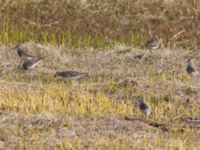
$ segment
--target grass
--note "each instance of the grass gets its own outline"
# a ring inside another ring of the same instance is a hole
[[[5,1],[1,1],[0,31],[0,41],[5,44],[16,42],[35,41],[33,42],[48,43],[71,47],[103,47],[112,46],[118,43],[122,43],[136,47],[140,47],[150,36],[157,35],[163,40],[163,47],[179,48],[184,49],[198,49],[200,44],[199,41],[199,2],[196,0],[189,1],[185,0],[179,0],[173,3],[167,0],[155,0],[151,1],[139,0],[129,2],[125,1],[118,1],[108,0],[99,2],[97,1],[89,1],[79,0],[75,1],[71,0],[51,1],[47,0],[43,1],[25,0],[9,0]]]
[[[61,113],[83,115],[87,114],[96,115],[103,113],[115,113],[119,115],[121,115],[130,114],[131,110],[131,106],[127,104],[119,103],[117,103],[108,99],[104,94],[100,92],[98,93],[97,94],[95,98],[93,98],[94,96],[87,92],[82,91],[78,91],[74,93],[67,91],[65,87],[61,87],[58,85],[56,85],[56,88],[51,89],[51,85],[48,85],[47,89],[43,91],[45,92],[39,93],[34,93],[26,92],[22,93],[21,90],[12,92],[10,91],[6,91],[6,93],[2,93],[3,96],[1,97],[2,101],[0,105],[4,111],[4,107],[7,111],[13,112],[17,111],[17,112],[29,114],[41,112],[41,113],[48,112],[54,114],[58,113],[59,114]]]
[[[8,46],[0,47],[1,58],[0,87],[0,108],[1,112],[0,116],[1,120],[0,131],[0,147],[4,148],[19,149],[86,149],[90,148],[107,149],[139,149],[143,148],[148,149],[194,149],[199,146],[198,138],[199,136],[199,129],[195,119],[199,120],[198,93],[199,80],[196,78],[192,78],[186,74],[185,65],[187,58],[191,56],[191,51],[173,50],[159,50],[146,54],[145,59],[134,59],[134,56],[145,53],[145,51],[124,46],[118,46],[104,49],[100,48],[94,50],[90,48],[85,48],[83,52],[79,49],[60,48],[50,45],[46,46],[29,42],[21,46],[28,48],[32,54],[46,56],[43,62],[37,69],[30,71],[25,71],[16,68],[21,63],[17,56],[15,51]],[[54,78],[53,76],[56,70],[75,70],[89,73],[89,77],[83,80],[77,81],[67,81],[60,78]],[[141,113],[138,107],[138,97],[145,94],[145,96],[153,111],[149,118]],[[195,65],[199,68],[200,64],[196,61],[200,55],[196,54],[194,60]]]
[[[196,149],[200,146],[199,139],[200,132],[199,127],[200,123],[199,96],[199,88],[200,82],[199,78],[192,78],[186,72],[186,65],[187,59],[192,57],[196,68],[200,67],[198,50],[200,45],[199,38],[199,15],[200,3],[196,0],[179,0],[175,1],[165,0],[157,0],[147,1],[143,0],[125,1],[103,0],[105,1],[65,0],[54,1],[46,0],[41,1],[31,0],[1,0],[0,5],[0,94],[0,149],[125,149]],[[35,70],[25,71],[20,68],[21,62],[12,48],[17,43],[22,43],[21,46],[27,48],[30,53],[44,57],[43,61]],[[70,81],[54,77],[55,71],[72,70],[89,73],[89,77],[79,81]],[[162,50],[147,52],[139,48],[151,35],[158,35],[162,40]],[[146,98],[147,102],[151,105],[152,113],[148,118],[138,108],[139,99],[143,94]]]

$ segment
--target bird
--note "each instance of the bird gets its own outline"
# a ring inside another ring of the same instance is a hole
[[[142,49],[149,50],[155,50],[160,48],[161,47],[161,43],[157,36],[154,36],[150,38],[146,43],[146,45],[145,43],[142,47]]]
[[[25,70],[30,70],[36,68],[37,65],[38,67],[39,62],[40,64],[42,59],[38,57],[39,58],[35,58],[31,60],[25,61],[22,65],[22,69]]]
[[[188,74],[194,77],[198,75],[199,73],[192,64],[192,59],[190,59],[192,58],[188,59],[187,64],[188,62],[186,70]]]
[[[139,105],[140,110],[145,114],[148,116],[151,114],[151,107],[146,101],[144,96],[142,97],[141,97]]]
[[[13,49],[16,49],[17,51],[18,56],[25,62],[35,59],[36,57],[28,53],[26,49],[22,49],[18,43]]]
[[[89,74],[87,73],[82,73],[75,71],[62,71],[60,72],[56,72],[56,75],[55,73],[54,77],[58,76],[68,79],[77,80],[75,79],[80,79],[87,76]]]

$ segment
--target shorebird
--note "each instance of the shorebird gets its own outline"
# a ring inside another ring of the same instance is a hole
[[[31,60],[25,61],[22,65],[22,69],[26,70],[30,70],[36,68],[37,65],[38,67],[38,65],[41,61],[43,59],[39,58],[34,58]]]
[[[25,62],[28,61],[35,59],[36,57],[31,55],[31,54],[28,53],[26,49],[22,49],[18,43],[13,49],[16,49],[17,51],[18,56]]]
[[[188,62],[186,70],[188,74],[194,77],[198,75],[199,73],[192,64],[192,59],[190,59],[192,58],[188,59],[188,60],[187,64]]]
[[[145,97],[143,96],[140,101],[139,107],[141,111],[147,115],[147,116],[151,114],[151,109],[150,105],[146,102]]]
[[[88,75],[88,73],[82,73],[75,71],[63,71],[61,72],[56,72],[56,75],[55,73],[54,77],[59,76],[63,77],[67,79],[72,79],[73,80],[80,79]]]
[[[142,46],[142,49],[149,50],[155,50],[160,48],[161,47],[161,43],[157,36],[155,36],[151,38],[146,42],[146,44]]]

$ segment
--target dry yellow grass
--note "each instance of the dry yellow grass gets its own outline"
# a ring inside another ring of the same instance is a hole
[[[181,149],[198,149],[200,145],[199,139],[200,135],[200,102],[199,97],[200,77],[192,78],[186,74],[186,63],[188,58],[193,58],[196,67],[200,69],[200,55],[198,51],[200,44],[199,40],[200,34],[200,0],[153,0],[149,1],[143,0],[130,1],[126,0],[105,0],[101,1],[81,0],[2,0],[0,4],[0,131],[0,149],[120,149]],[[35,70],[27,71],[20,69],[22,63],[17,56],[16,51],[10,48],[19,42],[23,42],[21,46],[27,48],[32,54],[44,56],[44,60]],[[55,71],[72,70],[89,73],[89,77],[78,81],[68,81],[61,78],[54,78]],[[162,49],[148,52],[139,48],[151,35],[158,35],[162,40]],[[152,108],[152,114],[148,117],[141,113],[138,106],[138,97],[144,95]],[[184,51],[186,48],[193,51]]]
[[[30,71],[24,71],[18,68],[21,62],[17,56],[16,52],[7,46],[0,47],[0,57],[1,62],[0,81],[0,148],[24,149],[102,149],[194,149],[200,145],[198,139],[200,134],[199,125],[200,116],[199,105],[199,78],[192,78],[186,74],[186,62],[189,57],[193,57],[196,67],[200,69],[199,57],[200,53],[178,50],[170,50],[166,49],[149,52],[143,50],[121,45],[110,48],[100,49],[87,48],[85,49],[70,49],[36,44],[29,42],[21,46],[28,48],[30,52],[36,55],[41,55],[45,57],[44,61],[37,69]],[[89,73],[89,77],[79,81],[67,81],[60,78],[54,78],[54,73],[61,70],[74,70]],[[138,96],[145,95],[153,110],[151,117],[144,116],[140,111],[138,107]],[[145,55],[140,59],[138,55]]]
[[[199,19],[200,3],[198,0],[153,0],[149,1],[143,0],[135,0],[131,1],[123,0],[106,0],[102,1],[94,0],[53,0],[43,0],[39,1],[35,0],[2,0],[0,3],[0,41],[6,44],[14,42],[22,42],[31,40],[37,42],[71,46],[80,48],[90,46],[94,47],[111,46],[117,43],[126,43],[126,44],[139,47],[148,38],[153,35],[157,35],[162,38],[164,47],[180,47],[183,49],[199,49],[200,44],[199,40],[200,34],[200,23]]]

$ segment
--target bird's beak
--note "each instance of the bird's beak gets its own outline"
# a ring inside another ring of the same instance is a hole
[[[44,60],[44,57],[39,57],[40,60]]]
[[[19,47],[19,44],[18,44],[11,49],[15,49]]]

